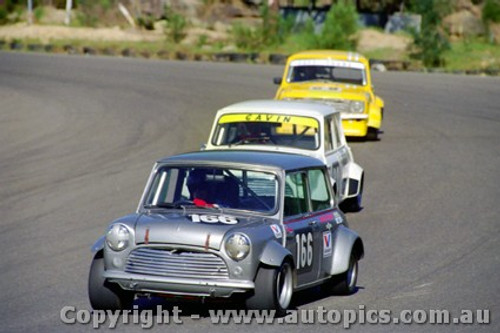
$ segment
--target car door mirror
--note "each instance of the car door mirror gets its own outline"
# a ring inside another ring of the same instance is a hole
[[[207,146],[207,144],[206,143],[202,143],[200,146],[200,150],[206,150]]]
[[[273,83],[277,85],[280,85],[282,80],[281,77],[276,77],[274,78],[273,79]]]

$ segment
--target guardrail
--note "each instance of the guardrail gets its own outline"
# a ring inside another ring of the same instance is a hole
[[[217,62],[250,63],[267,64],[284,65],[288,57],[288,54],[270,53],[271,54],[252,52],[247,53],[233,52],[191,53],[163,49],[156,52],[141,50],[137,50],[130,48],[117,49],[108,47],[98,48],[90,46],[74,46],[70,44],[62,46],[57,46],[50,44],[43,44],[29,43],[25,45],[22,41],[10,41],[0,40],[0,50],[54,53],[63,53],[73,55],[78,54],[92,56],[98,55],[109,56],[113,56],[161,59],[166,60],[212,61]],[[412,68],[411,62],[407,61],[392,60],[370,59],[372,70],[379,71],[411,71],[437,73],[445,73],[475,75],[500,76],[500,69],[486,69],[476,70],[476,69],[456,71],[447,71],[440,69]]]

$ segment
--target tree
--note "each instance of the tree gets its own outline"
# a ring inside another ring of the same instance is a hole
[[[355,6],[350,0],[340,0],[335,4],[333,4],[327,14],[322,31],[321,32],[318,39],[318,48],[333,49],[354,50],[356,48],[357,42],[356,34],[358,30],[358,15]]]
[[[298,44],[305,49],[328,49],[355,50],[357,43],[357,38],[356,34],[358,30],[358,15],[354,4],[348,0],[338,0],[336,4],[332,4],[327,14],[321,30],[317,32],[315,26],[315,22],[311,19],[306,21],[300,32],[294,36]]]
[[[415,51],[411,54],[413,58],[422,60],[423,64],[428,67],[435,67],[442,66],[444,62],[442,55],[449,48],[449,44],[446,35],[440,28],[442,16],[447,10],[442,0],[414,0],[412,4],[413,11],[421,15],[422,15],[422,23],[420,32],[413,31]]]

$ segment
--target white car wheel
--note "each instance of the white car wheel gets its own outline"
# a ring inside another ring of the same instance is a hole
[[[255,281],[255,289],[253,294],[246,301],[247,308],[261,310],[276,310],[277,315],[284,315],[291,302],[293,291],[293,270],[291,264],[287,261],[285,261],[278,267],[261,266],[258,271]]]
[[[358,269],[358,260],[353,253],[351,254],[349,262],[349,266],[346,272],[332,277],[327,284],[328,288],[333,294],[342,295],[348,295],[353,293],[357,290],[356,283],[357,285]]]

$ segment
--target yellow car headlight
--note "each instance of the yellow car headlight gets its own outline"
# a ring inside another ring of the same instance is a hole
[[[350,112],[356,113],[360,113],[364,112],[365,106],[365,102],[363,101],[351,101],[349,107]]]

